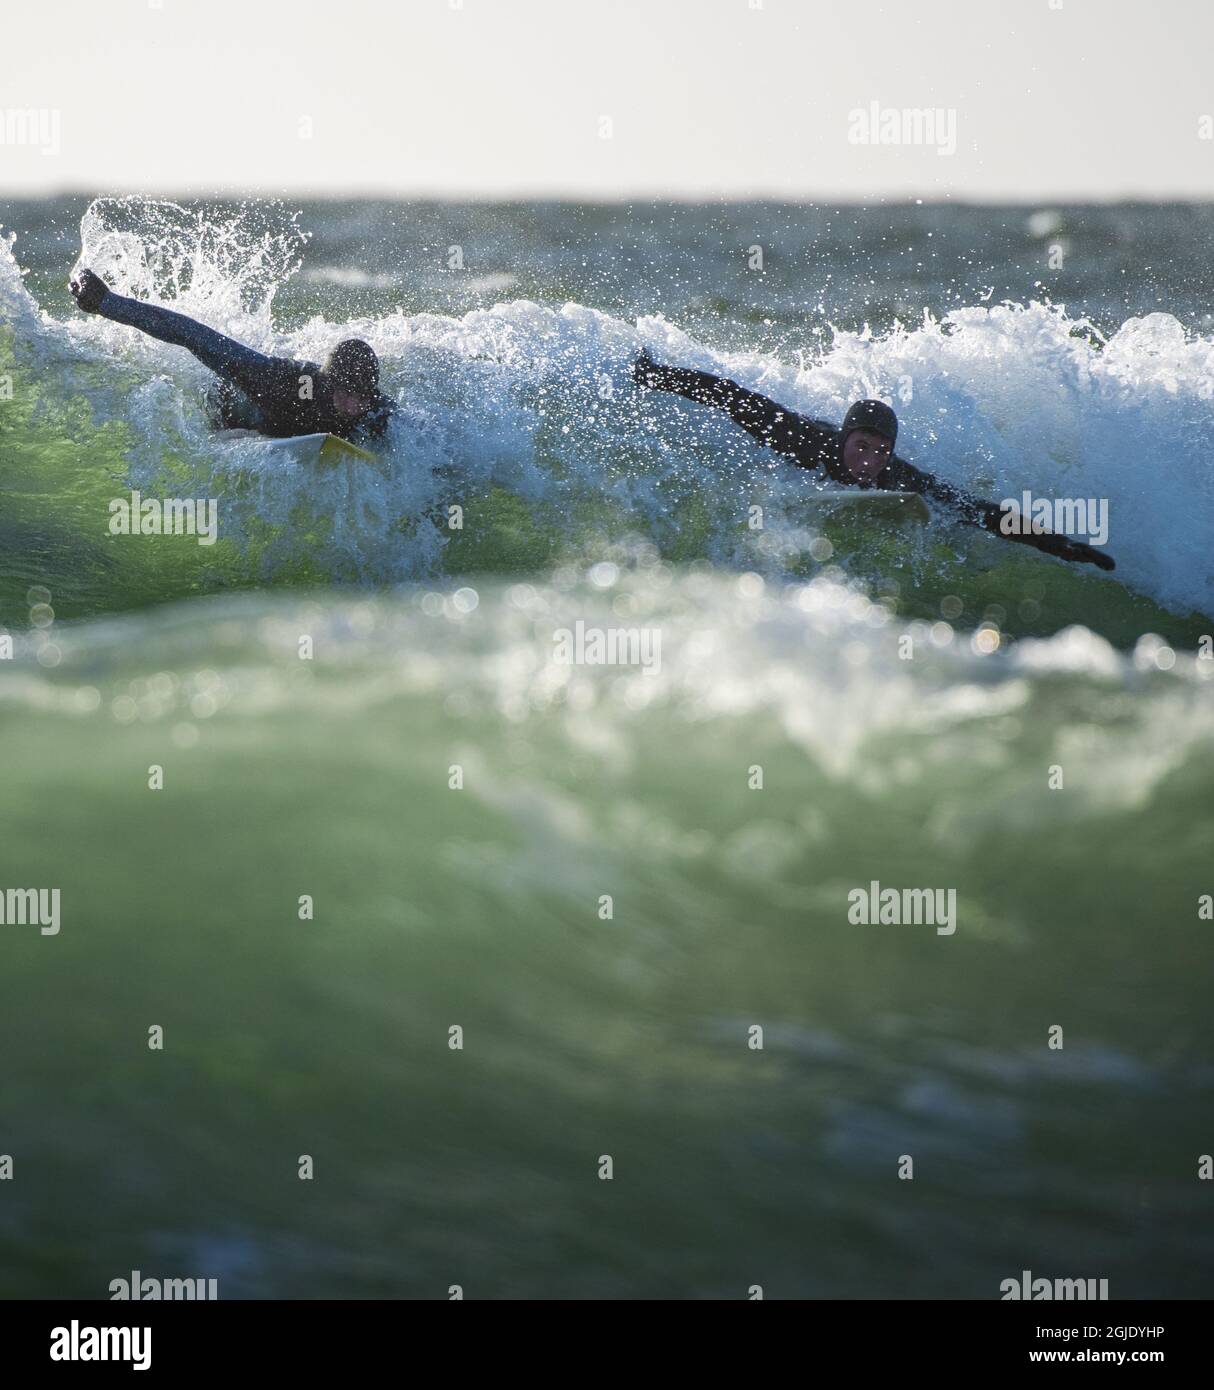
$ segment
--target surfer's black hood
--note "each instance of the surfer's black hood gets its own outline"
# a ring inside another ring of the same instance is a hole
[[[373,349],[362,339],[347,339],[336,345],[326,361],[323,371],[330,382],[362,398],[372,400],[379,396],[379,361]]]
[[[887,438],[893,446],[896,442],[898,427],[896,414],[891,407],[879,400],[866,399],[854,403],[848,411],[840,430],[840,445],[844,444],[849,434],[857,430],[868,430]]]

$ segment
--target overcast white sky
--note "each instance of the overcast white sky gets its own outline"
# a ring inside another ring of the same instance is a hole
[[[1199,139],[1199,118],[1214,115],[1214,5],[1207,0],[710,0],[35,0],[9,0],[0,23],[0,195],[74,189],[92,192],[237,190],[495,197],[504,195],[877,197],[882,195],[991,200],[1214,196],[1214,140]],[[849,143],[849,113],[875,101],[884,109],[939,107],[956,111],[956,153],[948,156],[926,146]],[[44,112],[44,135],[25,144],[12,112]]]

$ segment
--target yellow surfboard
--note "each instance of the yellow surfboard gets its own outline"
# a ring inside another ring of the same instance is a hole
[[[317,458],[321,463],[334,463],[354,458],[376,464],[381,462],[378,456],[369,451],[331,434],[304,436],[300,440],[320,440]]]

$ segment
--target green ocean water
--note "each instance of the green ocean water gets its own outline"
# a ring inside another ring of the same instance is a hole
[[[248,251],[250,223],[152,221],[190,309],[275,350],[310,353],[349,324],[370,335],[409,414],[386,478],[349,466],[318,477],[208,437],[199,419],[204,376],[185,358],[71,317],[58,275],[80,251],[82,202],[17,205],[0,336],[0,542],[0,623],[13,645],[0,667],[2,886],[58,888],[60,931],[0,925],[0,1152],[13,1160],[0,1192],[0,1294],[99,1298],[128,1274],[218,1279],[220,1297],[647,1297],[995,1297],[1008,1276],[1108,1278],[1111,1298],[1209,1296],[1214,1260],[1200,1156],[1211,1151],[1210,931],[1214,662],[1209,659],[1208,455],[1177,443],[1209,438],[1208,333],[1183,270],[1125,284],[1131,248],[1151,236],[1192,258],[1209,219],[1205,209],[1060,210],[1066,234],[1091,248],[1069,309],[1030,304],[1035,211],[905,210],[839,228],[820,210],[716,209],[304,207],[305,247],[266,212],[268,271],[227,301],[218,269],[248,263],[181,245],[182,225],[228,227],[218,244]],[[823,511],[749,443],[681,403],[636,400],[624,377],[638,338],[692,365],[714,364],[826,417],[858,386],[894,391],[910,366],[906,453],[992,495],[1050,485],[1109,499],[1117,577],[1077,571],[946,525],[891,526]],[[131,492],[220,499],[220,540],[107,534],[107,505]],[[849,894],[872,884],[954,891],[957,928],[849,922]],[[650,663],[564,665],[556,643],[578,626],[649,633]],[[920,246],[934,215],[956,252],[925,272],[890,252],[891,239]],[[734,253],[772,227],[771,281],[757,285]],[[463,235],[474,270],[455,281],[439,255]],[[895,327],[956,306],[966,311],[949,327]],[[139,283],[128,241],[110,265]],[[846,286],[860,264],[876,288]]]

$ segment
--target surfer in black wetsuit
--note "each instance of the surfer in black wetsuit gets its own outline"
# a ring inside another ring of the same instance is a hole
[[[1005,532],[1000,523],[1007,514],[998,504],[983,501],[895,456],[893,450],[897,432],[896,413],[882,401],[866,400],[852,404],[840,429],[792,412],[763,396],[710,373],[658,364],[643,350],[634,363],[633,379],[643,387],[668,391],[720,410],[765,445],[808,469],[819,468],[836,483],[862,488],[919,493],[949,507],[963,520],[1007,539],[1029,545],[1065,560],[1090,563],[1108,571],[1116,568],[1113,558],[1085,543],[1041,529],[1022,531],[1018,524]]]
[[[336,346],[323,367],[311,362],[266,356],[179,313],[114,293],[96,273],[83,268],[69,286],[79,308],[140,330],[161,341],[187,348],[219,377],[208,393],[208,405],[216,427],[251,429],[275,438],[326,432],[354,442],[374,440],[384,435],[394,404],[379,391],[379,362],[371,346],[359,339],[346,339]]]

